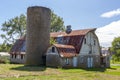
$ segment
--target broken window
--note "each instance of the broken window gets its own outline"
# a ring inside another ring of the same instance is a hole
[[[61,37],[57,37],[57,43],[62,44],[63,44],[63,37],[59,36]]]

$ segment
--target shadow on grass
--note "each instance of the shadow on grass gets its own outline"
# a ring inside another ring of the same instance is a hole
[[[75,69],[81,69],[86,71],[90,71],[101,72],[105,72],[107,69],[116,70],[116,68],[108,68],[102,67],[104,68],[63,68],[64,70]]]
[[[45,71],[46,69],[46,67],[44,66],[21,66],[17,67],[11,68],[11,70],[15,70],[24,71]]]
[[[90,71],[101,72],[105,72],[107,68],[82,68],[83,70]]]

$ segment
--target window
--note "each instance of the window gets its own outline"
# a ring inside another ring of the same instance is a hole
[[[15,59],[17,57],[16,53],[15,55]]]
[[[52,52],[55,52],[55,47],[52,47]]]
[[[99,57],[97,55],[96,58],[96,62],[98,62]]]
[[[109,57],[107,57],[107,61],[109,61]]]
[[[69,63],[69,59],[67,57],[65,61],[68,66]]]
[[[94,39],[94,45],[96,45],[96,41]]]
[[[17,59],[20,59],[20,55],[17,55]]]
[[[61,36],[59,37],[57,37],[57,43],[62,44],[63,44],[63,37]]]
[[[12,54],[11,57],[12,59],[14,56],[14,54]]]
[[[89,54],[92,54],[92,51],[90,49]]]
[[[84,44],[86,44],[86,37],[84,40]]]
[[[23,59],[24,55],[22,53],[21,55],[21,59]]]
[[[82,55],[80,58],[80,63],[83,63],[84,61],[84,57]]]

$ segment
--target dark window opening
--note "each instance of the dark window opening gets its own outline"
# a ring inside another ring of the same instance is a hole
[[[11,57],[12,55],[12,59],[14,55],[12,53]]]
[[[66,63],[68,66],[69,63],[69,59],[67,57],[66,59]]]
[[[62,44],[63,44],[63,37],[57,37],[57,43]]]
[[[23,59],[24,55],[22,53],[21,55],[21,59]]]
[[[15,55],[15,59],[17,57],[16,53]]]
[[[93,51],[89,51],[89,54],[93,53],[91,52]]]
[[[55,47],[52,47],[52,52],[55,52]]]
[[[96,41],[94,39],[94,45],[96,45]]]
[[[86,44],[86,37],[84,40],[84,44]]]

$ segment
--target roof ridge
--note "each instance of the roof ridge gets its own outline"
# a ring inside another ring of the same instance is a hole
[[[65,32],[54,32],[50,33],[50,36],[53,37],[57,37],[61,35],[62,36],[70,36],[81,35],[85,35],[89,32],[91,31],[95,31],[96,29],[97,28],[93,28],[89,29],[84,29],[78,30],[74,30],[69,34],[68,34]]]

